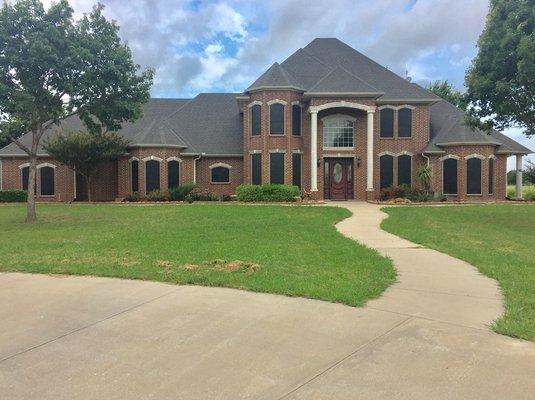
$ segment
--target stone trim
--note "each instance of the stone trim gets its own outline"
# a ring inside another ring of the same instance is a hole
[[[270,154],[277,153],[284,153],[282,154],[286,153],[286,150],[285,149],[270,149],[269,152]]]
[[[251,154],[262,154],[262,150],[252,150],[248,153]]]
[[[324,121],[328,121],[338,119],[344,119],[349,120],[354,123],[356,120],[356,118],[345,114],[339,113],[335,114],[334,114],[326,116],[322,118],[321,119],[322,123]]]
[[[168,162],[172,161],[176,161],[180,163],[184,162],[183,161],[181,158],[174,156],[170,157],[165,160]]]
[[[378,110],[387,109],[391,109],[399,111],[401,109],[407,108],[413,110],[414,110],[417,108],[413,106],[408,104],[405,104],[397,106],[388,104],[377,107],[379,108],[378,109]]]
[[[54,169],[56,169],[56,166],[52,164],[48,163],[42,163],[38,165],[37,164],[37,169],[40,169],[46,167],[50,167]]]
[[[473,158],[477,158],[481,160],[485,160],[485,157],[483,155],[477,154],[470,154],[472,155],[468,155],[464,157],[466,161],[467,160]]]
[[[378,157],[381,157],[385,155],[389,155],[393,157],[397,157],[397,154],[389,151],[384,151],[382,152],[377,154]]]
[[[451,159],[451,158],[456,160],[460,160],[460,157],[452,154],[449,154],[444,156],[440,158],[439,157],[439,161],[443,161],[447,159]]]
[[[279,99],[274,99],[267,102],[267,105],[270,106],[274,104],[281,104],[285,106],[288,104],[286,101]]]
[[[260,101],[256,100],[252,102],[247,105],[248,108],[252,108],[253,106],[258,105],[262,106],[264,104]]]
[[[151,156],[143,158],[142,161],[145,162],[152,160],[153,160],[157,161],[161,163],[163,160],[163,159],[156,157],[152,155]]]
[[[314,106],[309,107],[309,112],[314,113],[331,108],[335,108],[342,107],[348,108],[357,109],[368,112],[374,112],[376,108],[375,106],[369,106],[362,104],[354,102],[341,101],[332,102],[323,104],[322,105]]]
[[[21,171],[22,169],[30,166],[30,164],[28,163],[23,163],[25,164],[20,164],[18,167]]]
[[[228,164],[220,162],[210,165],[209,168],[210,170],[214,168],[221,167],[223,167],[229,169],[229,170],[232,169],[232,166]]]

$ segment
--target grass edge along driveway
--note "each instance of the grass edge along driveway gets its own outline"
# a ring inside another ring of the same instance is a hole
[[[535,246],[534,242],[535,212],[535,205],[526,205],[488,204],[483,205],[420,206],[392,207],[381,208],[390,216],[380,225],[384,230],[414,242],[466,261],[478,268],[481,273],[498,281],[503,292],[505,303],[505,314],[493,323],[492,328],[499,333],[528,340],[535,341]]]
[[[334,228],[336,223],[350,216],[350,212],[343,208],[302,206],[218,204],[116,205],[38,204],[39,221],[34,225],[24,224],[24,205],[0,205],[0,224],[2,231],[0,242],[0,271],[14,271],[38,273],[90,275],[148,280],[210,286],[218,286],[318,299],[361,307],[367,300],[377,297],[395,281],[396,273],[390,260],[342,235]]]

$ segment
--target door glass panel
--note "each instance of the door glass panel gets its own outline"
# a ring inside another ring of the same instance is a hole
[[[336,163],[334,166],[333,171],[333,178],[335,183],[340,183],[342,179],[342,166],[340,163]]]
[[[352,165],[350,164],[348,164],[347,169],[347,181],[350,182],[352,181]]]

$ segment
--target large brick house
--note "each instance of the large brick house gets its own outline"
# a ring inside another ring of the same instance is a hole
[[[462,111],[419,86],[398,76],[337,39],[316,39],[280,64],[275,63],[242,93],[200,94],[192,99],[152,99],[146,104],[143,117],[135,123],[125,124],[120,133],[130,140],[128,154],[102,167],[93,189],[95,200],[107,201],[125,197],[134,191],[144,195],[153,189],[163,189],[190,182],[213,194],[232,194],[241,183],[281,183],[298,185],[303,191],[318,199],[377,199],[382,187],[404,184],[415,185],[417,167],[428,162],[434,173],[434,191],[455,200],[503,200],[506,195],[506,159],[515,154],[520,167],[522,156],[531,151],[499,132],[488,134],[464,126]],[[37,178],[37,195],[39,200],[73,201],[85,199],[84,187],[76,173],[49,157],[41,149]],[[0,150],[0,189],[27,189],[28,160],[14,143]],[[81,129],[81,122],[72,116],[46,134],[54,135],[61,129]],[[21,141],[30,141],[28,134]]]

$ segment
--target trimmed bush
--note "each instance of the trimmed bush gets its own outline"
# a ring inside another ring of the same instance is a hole
[[[381,189],[380,194],[380,200],[385,201],[400,198],[408,199],[415,202],[426,202],[432,200],[434,195],[432,191],[425,190],[417,188],[411,188],[409,185],[403,184],[396,187],[391,186]]]
[[[170,200],[175,201],[184,201],[188,195],[192,192],[195,187],[195,184],[191,183],[187,183],[171,189],[169,189],[169,194]]]
[[[156,202],[162,202],[169,201],[170,199],[168,190],[153,190],[146,195],[146,199],[149,201]]]
[[[292,202],[300,194],[298,186],[275,184],[252,185],[248,184],[242,184],[236,190],[236,194],[239,201],[248,202]]]
[[[27,200],[27,192],[22,190],[2,190],[4,191],[0,191],[0,202],[26,202]]]

